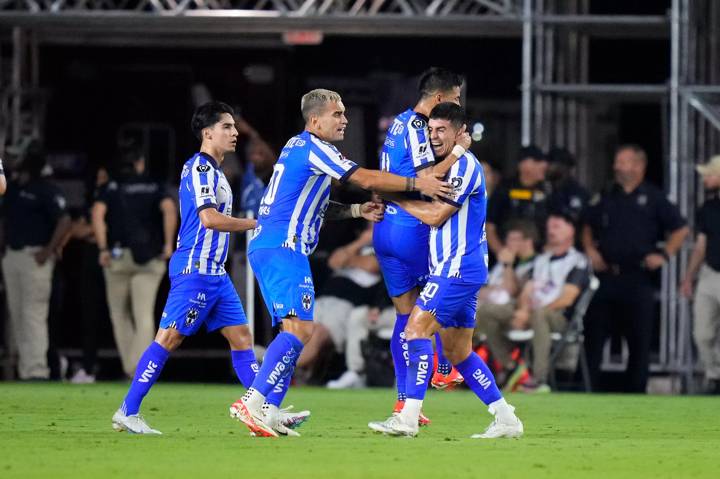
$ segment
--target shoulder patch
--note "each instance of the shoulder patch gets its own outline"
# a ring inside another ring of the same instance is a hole
[[[419,118],[415,118],[411,123],[411,126],[416,129],[421,130],[419,129],[424,129],[427,125],[427,124],[424,119]]]
[[[209,165],[205,164],[201,164],[197,166],[196,169],[199,172],[204,173],[209,172],[212,167]]]

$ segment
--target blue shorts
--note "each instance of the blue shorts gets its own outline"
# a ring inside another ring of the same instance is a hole
[[[422,287],[427,280],[429,272],[429,227],[425,225],[407,226],[384,220],[374,226],[373,239],[373,244],[376,256],[380,266],[389,296],[397,297],[416,287]]]
[[[314,285],[307,256],[285,247],[258,249],[249,253],[248,258],[258,282],[263,298],[272,318],[274,326],[281,324],[283,317],[294,316],[302,320],[312,321],[313,317],[315,296]]]
[[[475,315],[477,307],[477,295],[483,284],[466,282],[458,278],[449,278],[437,276],[430,276],[424,288],[421,292],[416,302],[416,306],[425,311],[432,313],[443,328],[475,328]]]
[[[227,274],[219,275],[203,275],[196,272],[191,274],[177,275],[171,278],[171,287],[160,323],[160,328],[166,329],[171,328],[175,329],[183,335],[188,336],[195,334],[200,328],[204,324],[208,332],[220,329],[228,326],[247,325],[247,320],[242,305],[234,286]]]

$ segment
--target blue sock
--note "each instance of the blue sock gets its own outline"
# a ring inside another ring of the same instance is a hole
[[[444,355],[442,342],[441,338],[440,333],[435,333],[435,344],[436,352],[438,359],[437,368],[437,372],[443,375],[446,375],[450,373],[452,369],[452,365],[449,361]]]
[[[292,378],[292,373],[285,378],[282,379],[275,385],[266,398],[266,402],[273,405],[277,406],[279,408],[287,393],[289,389]]]
[[[406,391],[408,399],[416,399],[423,400],[425,396],[432,372],[432,366],[433,348],[431,339],[415,339],[407,342],[409,355],[409,364],[407,372],[406,385]]]
[[[275,386],[279,386],[280,380],[287,379],[288,383],[293,372],[295,364],[304,346],[302,342],[293,334],[286,332],[281,332],[269,345],[264,358],[262,366],[251,387],[267,398]]]
[[[398,400],[404,401],[406,398],[406,385],[408,353],[407,344],[405,340],[404,330],[407,324],[409,316],[408,314],[401,314],[397,313],[396,319],[390,345],[393,361],[397,386],[397,394]]]
[[[463,361],[455,365],[465,380],[465,382],[476,395],[487,405],[488,405],[502,398],[502,395],[497,386],[493,375],[489,368],[486,364],[475,352],[471,352],[469,356]]]
[[[245,350],[231,350],[232,364],[238,378],[245,388],[250,388],[258,372],[259,368],[253,349],[249,349]]]
[[[143,354],[138,363],[134,377],[128,392],[122,404],[121,409],[125,415],[133,415],[138,413],[143,399],[159,376],[169,356],[169,352],[156,342],[152,342]]]

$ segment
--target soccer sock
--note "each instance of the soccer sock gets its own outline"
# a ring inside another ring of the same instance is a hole
[[[249,349],[245,350],[231,350],[232,364],[238,378],[245,388],[250,388],[258,372],[259,368],[253,349]]]
[[[138,413],[143,399],[159,376],[170,353],[154,340],[145,351],[138,362],[133,380],[121,407],[121,409],[126,416],[133,415]]]
[[[486,364],[475,352],[471,352],[465,360],[459,363],[455,364],[455,366],[464,378],[466,383],[475,394],[487,405],[503,398],[497,386],[493,375],[489,368]]]
[[[288,383],[296,362],[304,346],[302,342],[293,334],[286,332],[281,332],[269,345],[259,372],[252,384],[252,388],[266,398],[276,385],[277,387],[281,380],[285,379]]]
[[[398,400],[404,401],[406,398],[406,385],[408,353],[407,344],[405,337],[404,330],[408,322],[409,314],[398,314],[396,316],[396,320],[390,343],[397,385],[397,394]]]
[[[401,414],[407,423],[412,424],[416,424],[421,410],[423,400],[425,396],[432,372],[432,362],[433,348],[431,339],[415,339],[407,342],[409,357],[409,365],[407,371],[406,385],[407,399]]]
[[[267,403],[274,406],[279,407],[284,399],[289,389],[292,378],[292,373],[285,378],[281,379],[273,388],[266,398]]]
[[[452,365],[449,361],[444,355],[442,342],[440,334],[436,332],[435,337],[435,347],[438,360],[437,367],[437,372],[443,375],[446,375],[450,373],[452,369]]]

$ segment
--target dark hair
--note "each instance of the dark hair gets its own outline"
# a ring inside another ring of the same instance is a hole
[[[47,163],[46,154],[42,144],[37,140],[32,140],[28,145],[23,154],[23,158],[22,163],[18,166],[18,170],[26,172],[33,178],[39,178],[43,170]]]
[[[527,146],[521,147],[518,154],[518,163],[526,159],[533,159],[537,161],[546,161],[546,157],[542,149],[535,145],[532,144]]]
[[[129,144],[119,148],[116,155],[114,167],[112,169],[113,174],[120,176],[132,175],[135,170],[135,163],[144,158],[144,154],[142,149],[133,144]]]
[[[647,154],[645,150],[638,144],[634,143],[625,143],[619,145],[615,150],[615,156],[621,151],[626,150],[630,150],[634,152],[637,156],[637,157],[643,164],[647,165],[648,160],[647,159]]]
[[[548,161],[552,163],[557,163],[569,167],[573,167],[576,165],[576,161],[574,157],[570,151],[565,148],[559,147],[554,147],[549,150],[547,157]]]
[[[461,107],[454,103],[448,102],[443,102],[435,106],[430,113],[430,119],[441,119],[449,121],[456,129],[460,129],[466,122],[466,116],[464,111]]]
[[[210,127],[219,121],[222,114],[227,113],[234,116],[234,111],[228,104],[217,101],[210,101],[196,108],[191,121],[191,130],[198,140],[202,141],[202,129]]]
[[[548,218],[553,217],[561,218],[562,219],[577,229],[580,222],[579,215],[570,209],[565,207],[560,207],[554,208],[549,212]]]
[[[534,244],[538,242],[539,238],[539,234],[537,226],[531,221],[524,219],[515,219],[509,221],[504,225],[505,237],[512,231],[516,231],[521,233],[524,239],[530,239]]]
[[[418,86],[418,90],[422,97],[426,97],[438,92],[444,92],[452,90],[455,87],[462,87],[464,80],[463,76],[442,68],[432,67],[421,74]]]

